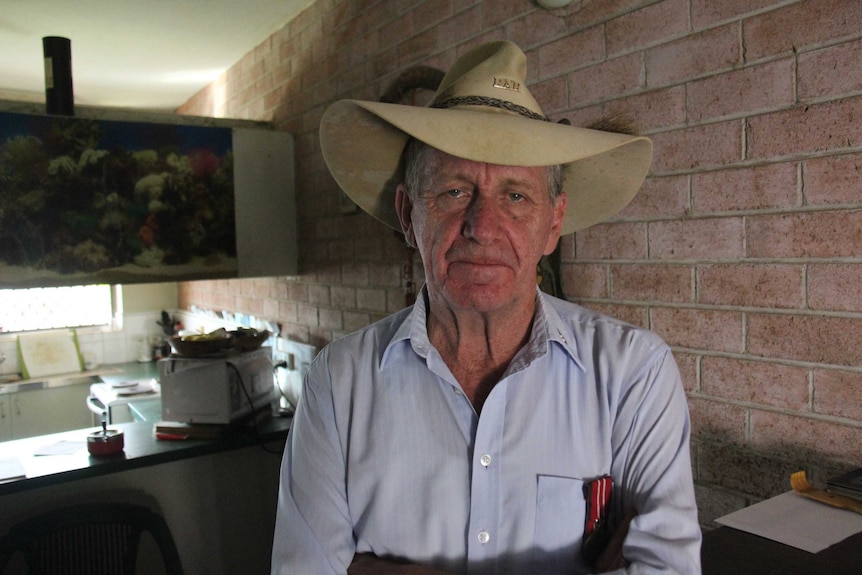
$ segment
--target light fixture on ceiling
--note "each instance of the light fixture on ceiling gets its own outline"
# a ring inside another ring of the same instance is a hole
[[[541,6],[547,9],[552,9],[561,8],[566,6],[570,4],[572,0],[537,0],[537,3]]]

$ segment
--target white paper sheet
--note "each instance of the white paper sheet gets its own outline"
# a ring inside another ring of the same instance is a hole
[[[81,441],[62,440],[52,444],[42,446],[33,452],[33,456],[63,455],[67,455],[76,453],[86,447],[86,441]]]
[[[0,461],[0,482],[10,481],[11,480],[20,479],[25,477],[25,470],[19,457],[1,458]]]
[[[837,508],[808,499],[791,491],[716,519],[718,523],[770,539],[812,553],[816,553],[862,530],[862,515],[851,511]]]

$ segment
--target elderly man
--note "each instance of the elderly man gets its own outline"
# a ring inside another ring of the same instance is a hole
[[[445,77],[432,102],[424,108],[355,101],[336,102],[321,120],[321,143],[326,163],[339,185],[361,208],[402,233],[421,254],[427,282],[414,306],[326,346],[310,367],[284,456],[271,571],[280,575],[364,573],[574,574],[617,569],[622,573],[699,573],[699,532],[690,467],[688,410],[678,371],[668,347],[654,334],[544,294],[535,286],[538,259],[554,250],[559,237],[607,219],[630,201],[648,171],[652,146],[647,139],[548,122],[525,85],[526,57],[513,43],[497,42],[479,47],[461,57]]]

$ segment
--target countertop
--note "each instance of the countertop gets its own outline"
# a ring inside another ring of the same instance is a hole
[[[103,457],[93,457],[87,452],[86,439],[88,434],[101,428],[89,428],[5,442],[0,443],[0,460],[19,459],[26,473],[26,477],[0,482],[0,495],[35,489],[45,486],[124,471],[174,461],[238,449],[259,444],[262,449],[281,451],[291,423],[291,418],[274,416],[253,426],[247,425],[243,427],[233,426],[230,433],[217,439],[202,440],[198,439],[170,440],[155,439],[153,423],[137,422],[111,425],[110,429],[121,429],[124,434],[124,452],[116,455]],[[72,453],[63,455],[34,455],[35,451],[51,446],[67,446],[74,449],[77,442],[81,446]]]
[[[702,547],[702,575],[723,575],[729,573],[741,575],[812,575],[820,574],[837,575],[858,575],[862,561],[862,533],[858,533],[818,553],[811,553],[755,535],[724,526],[707,533],[704,537]]]
[[[4,382],[0,378],[0,394],[19,392],[60,387],[71,385],[88,384],[104,382],[109,382],[157,377],[158,373],[157,361],[150,362],[134,362],[105,365],[91,370],[85,371]],[[8,379],[8,375],[3,377]]]

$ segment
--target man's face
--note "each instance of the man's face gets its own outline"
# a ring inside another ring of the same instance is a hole
[[[432,149],[427,152],[426,170],[420,188],[409,198],[403,186],[399,187],[397,205],[406,239],[418,248],[423,260],[427,284],[432,300],[439,297],[452,310],[485,312],[515,310],[522,305],[531,305],[535,296],[536,266],[541,256],[551,253],[555,249],[567,201],[563,194],[552,202],[548,188],[547,168],[502,166],[465,160]]]

